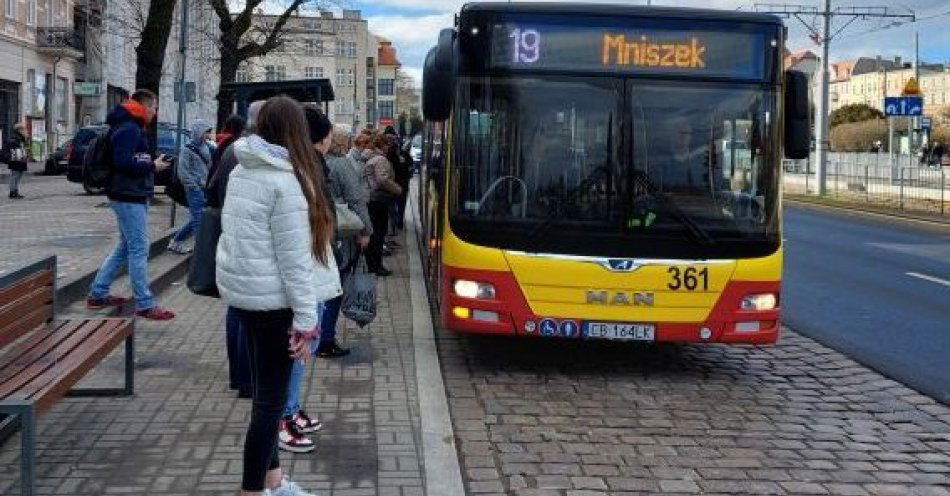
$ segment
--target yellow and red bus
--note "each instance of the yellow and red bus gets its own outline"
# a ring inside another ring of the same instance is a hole
[[[425,270],[430,290],[437,298],[444,327],[455,332],[559,338],[670,342],[775,343],[779,334],[782,251],[780,183],[781,158],[806,156],[810,144],[806,80],[802,74],[782,70],[785,29],[780,19],[771,15],[707,10],[580,4],[469,3],[461,9],[454,27],[443,31],[426,59],[423,80],[423,111],[426,121],[418,203]]]

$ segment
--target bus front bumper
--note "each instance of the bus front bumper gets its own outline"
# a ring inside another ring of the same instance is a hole
[[[457,333],[522,336],[557,339],[589,339],[588,328],[593,319],[585,315],[536,315],[532,310],[512,272],[477,270],[443,266],[441,315],[443,327]],[[780,331],[780,308],[764,311],[741,311],[740,307],[742,299],[749,294],[769,293],[780,294],[780,281],[729,281],[704,322],[645,322],[616,324],[635,324],[648,331],[620,340],[656,342],[687,343],[776,344]],[[477,281],[491,284],[495,290],[494,298],[487,299],[466,298],[455,294],[454,284],[456,280]]]

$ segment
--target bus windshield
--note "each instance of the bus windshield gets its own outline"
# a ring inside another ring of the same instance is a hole
[[[605,77],[505,77],[471,76],[462,78],[456,124],[460,141],[451,178],[450,220],[453,230],[463,239],[476,244],[526,252],[626,258],[732,258],[764,256],[779,248],[777,131],[774,127],[775,92],[764,85],[651,80]]]

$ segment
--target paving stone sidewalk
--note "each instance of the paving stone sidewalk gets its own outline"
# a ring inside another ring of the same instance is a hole
[[[69,182],[62,176],[40,176],[28,175],[20,189],[26,198],[22,200],[12,200],[7,197],[5,186],[0,186],[0,273],[11,271],[37,260],[53,255],[58,255],[59,285],[69,283],[98,268],[104,258],[114,246],[117,236],[114,215],[108,207],[108,199],[103,196],[90,196],[85,194],[81,185]],[[158,204],[152,206],[150,213],[150,234],[153,241],[170,232],[169,225],[169,202],[161,196]],[[179,226],[184,221],[187,211],[179,207],[177,217]]]
[[[219,300],[197,297],[179,285],[164,294],[163,301],[181,313],[170,323],[137,322],[136,395],[132,398],[65,398],[40,418],[38,436],[38,493],[42,495],[95,495],[104,494],[233,496],[240,484],[243,440],[251,405],[229,391],[223,321],[224,308]],[[401,253],[389,260],[395,274],[379,283],[379,312],[375,322],[362,331],[349,323],[341,331],[341,338],[354,352],[348,357],[332,360],[318,359],[307,386],[306,409],[319,414],[325,428],[315,437],[319,447],[313,454],[281,454],[282,463],[303,486],[323,496],[423,496],[423,483],[419,420],[406,257]],[[0,446],[0,494],[18,494],[19,435]],[[121,354],[115,354],[88,381],[99,384],[121,381]]]
[[[439,348],[467,491],[472,495],[549,496],[625,496],[663,494],[839,495],[950,496],[950,408],[891,380],[810,339],[787,330],[776,347],[702,346],[633,346],[620,344],[458,336],[439,332]]]

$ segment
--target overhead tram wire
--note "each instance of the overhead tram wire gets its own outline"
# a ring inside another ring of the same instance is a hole
[[[946,16],[950,16],[950,9],[948,11],[936,14],[916,18],[915,20],[909,21],[894,21],[883,26],[841,36],[841,38],[853,38],[863,36],[901,27],[908,26],[931,20],[937,19]]]
[[[825,196],[827,189],[827,155],[829,147],[828,137],[829,133],[828,119],[829,95],[829,58],[831,41],[840,35],[844,29],[857,20],[880,19],[917,19],[912,10],[905,13],[895,13],[890,7],[870,6],[852,6],[832,8],[832,0],[824,0],[822,9],[813,5],[755,4],[755,10],[759,12],[797,18],[808,28],[814,40],[822,46],[821,65],[821,89],[816,116],[816,162],[815,173],[818,184],[818,196]],[[822,20],[822,27],[820,31],[803,20],[802,16],[820,16]],[[847,22],[832,34],[833,19],[844,16]]]

